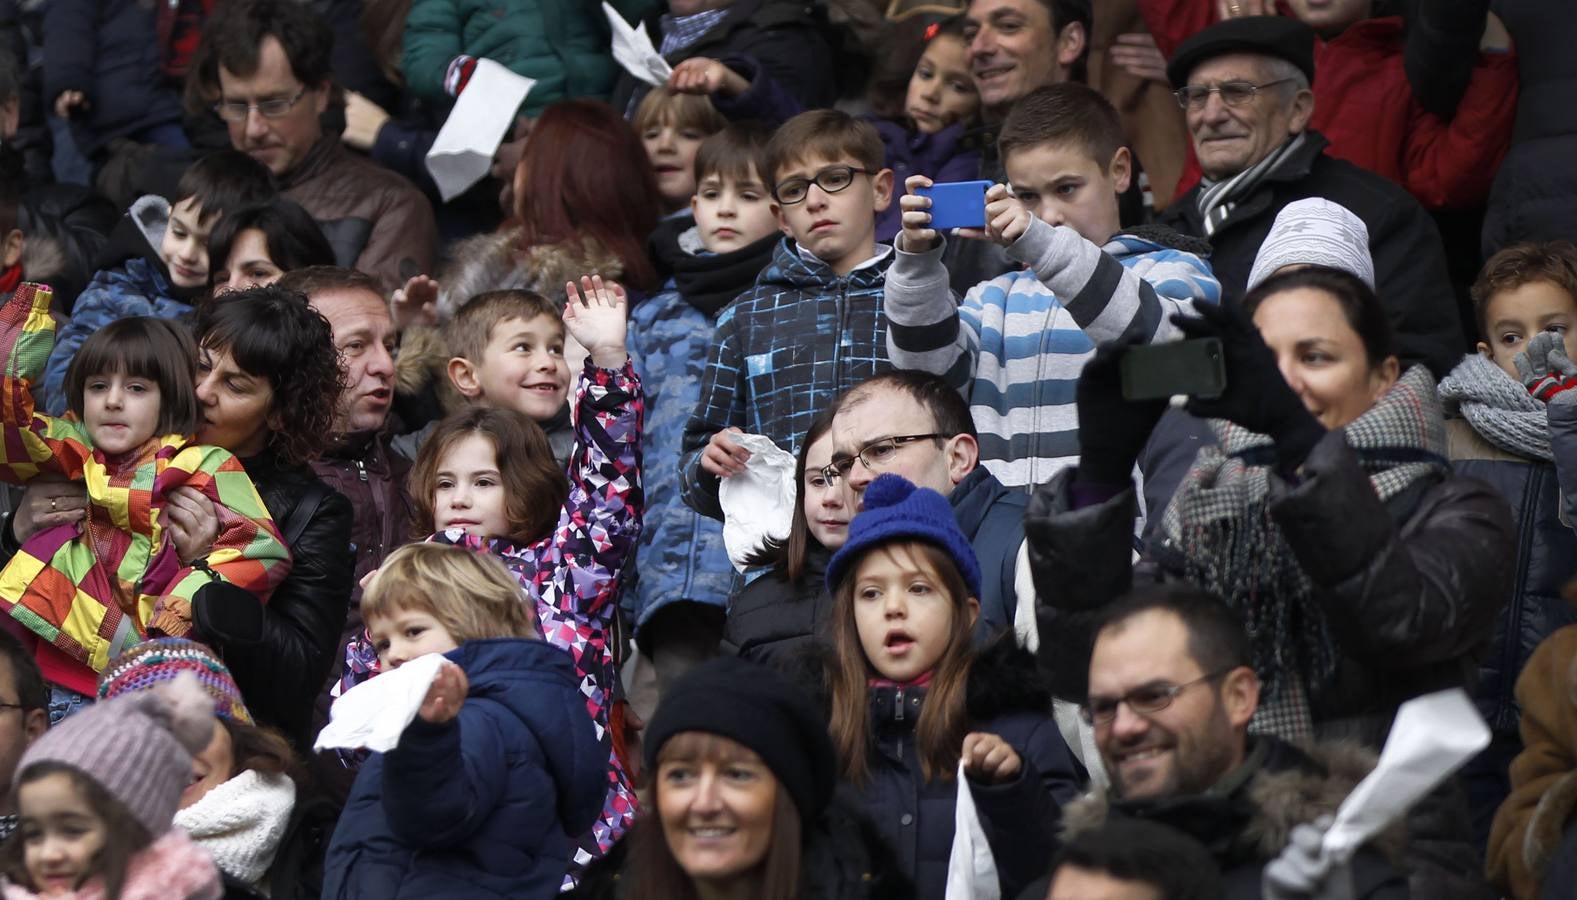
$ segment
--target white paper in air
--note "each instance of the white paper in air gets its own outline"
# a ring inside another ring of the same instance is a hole
[[[403,732],[415,718],[428,691],[445,660],[441,654],[431,653],[402,664],[399,668],[384,672],[350,689],[332,703],[330,722],[322,729],[314,744],[314,750],[364,748],[377,752],[386,752],[396,747]]]
[[[744,472],[720,480],[719,498],[724,517],[724,542],[731,561],[738,571],[743,572],[746,567],[744,560],[762,547],[767,539],[785,540],[789,533],[796,493],[794,481],[795,457],[780,448],[768,437],[756,434],[730,434],[730,440],[751,453]]]
[[[654,87],[665,86],[673,68],[658,52],[646,31],[644,23],[632,27],[608,2],[603,2],[602,7],[609,22],[612,33],[611,52],[616,62],[634,77]]]
[[[955,831],[950,854],[944,900],[1000,900],[1000,883],[992,852],[982,826],[964,770],[964,762],[960,760],[956,777]]]
[[[519,75],[490,59],[480,59],[426,156],[426,165],[445,202],[462,193],[488,174],[499,146],[514,124],[519,107],[536,81]]]
[[[1415,698],[1401,705],[1375,769],[1346,797],[1323,841],[1323,853],[1345,863],[1360,848],[1401,816],[1426,794],[1490,743],[1490,731],[1463,690],[1453,689]]]

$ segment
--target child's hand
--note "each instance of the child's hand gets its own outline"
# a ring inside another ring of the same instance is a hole
[[[608,369],[618,369],[623,367],[628,357],[626,349],[627,309],[626,292],[616,281],[605,284],[601,276],[583,276],[581,290],[572,282],[566,282],[567,302],[563,318],[567,333],[585,348],[596,367]]]
[[[673,92],[706,95],[717,94],[730,98],[739,96],[749,89],[750,84],[744,77],[717,60],[703,57],[692,57],[681,62],[673,68],[667,87]]]
[[[923,175],[913,175],[904,180],[905,194],[899,199],[902,227],[897,239],[897,248],[905,252],[916,253],[933,250],[941,242],[938,233],[930,227],[932,216],[929,210],[933,204],[930,198],[916,193],[920,189],[933,187],[933,180]]]
[[[1551,403],[1577,386],[1577,366],[1566,354],[1562,335],[1546,331],[1536,335],[1526,343],[1524,350],[1515,356],[1513,361],[1524,385],[1535,398]]]
[[[961,755],[966,775],[979,781],[991,783],[1007,783],[1017,778],[1022,768],[1022,759],[1016,750],[998,735],[980,732],[967,734],[963,742]]]
[[[418,711],[418,717],[429,724],[444,724],[456,718],[468,693],[469,683],[464,671],[458,666],[446,660],[441,666],[429,689]]]
[[[407,281],[404,287],[395,291],[391,298],[391,313],[396,332],[403,332],[412,326],[421,325],[431,326],[438,324],[437,304],[440,287],[439,283],[426,275],[415,275]]]
[[[68,120],[76,109],[89,110],[91,106],[84,93],[76,90],[67,90],[61,92],[55,100],[54,109],[57,117]]]
[[[220,532],[220,520],[214,503],[200,491],[184,485],[170,492],[160,514],[161,520],[168,532],[183,565],[208,556]]]
[[[962,237],[992,241],[1004,247],[1011,246],[1028,228],[1033,215],[1023,203],[1013,196],[1005,184],[995,184],[986,191],[986,229],[959,229],[958,233]]]
[[[740,428],[732,427],[713,435],[705,449],[700,461],[701,469],[719,478],[726,478],[743,472],[751,455],[749,451],[732,442],[727,435],[743,433]]]

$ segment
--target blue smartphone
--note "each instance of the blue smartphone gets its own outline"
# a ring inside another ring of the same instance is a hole
[[[931,228],[942,231],[958,228],[984,228],[986,223],[985,208],[985,194],[994,182],[987,180],[936,183],[932,187],[917,189],[917,195],[930,197],[932,204],[930,211],[932,216]]]

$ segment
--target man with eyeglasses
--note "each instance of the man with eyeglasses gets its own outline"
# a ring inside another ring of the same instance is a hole
[[[190,96],[202,98],[227,125],[232,145],[270,168],[285,195],[308,210],[332,245],[339,265],[364,271],[376,278],[386,294],[404,285],[411,276],[431,272],[438,240],[432,208],[422,193],[399,175],[345,149],[338,134],[324,132],[322,116],[338,100],[331,78],[332,33],[308,5],[288,0],[235,0],[218,5],[205,29],[194,66]]]
[[[1222,870],[1225,898],[1408,898],[1407,879],[1373,848],[1362,848],[1348,867],[1335,866],[1317,852],[1325,820],[1373,766],[1374,758],[1339,743],[1300,748],[1272,736],[1249,733],[1263,687],[1252,665],[1249,639],[1238,616],[1215,597],[1190,587],[1176,585],[1143,589],[1105,609],[1096,626],[1088,673],[1088,697],[1081,711],[1093,734],[1109,783],[1064,809],[1064,825],[1075,832],[1097,827],[1108,819],[1144,819],[1180,829],[1204,843]]]
[[[1426,363],[1437,378],[1448,372],[1468,346],[1448,274],[1439,231],[1421,205],[1399,184],[1326,153],[1327,139],[1309,127],[1314,110],[1314,31],[1296,19],[1274,15],[1229,19],[1205,29],[1183,42],[1169,60],[1167,71],[1185,115],[1203,177],[1199,184],[1167,208],[1160,221],[1180,231],[1207,239],[1212,246],[1211,264],[1228,303],[1241,297],[1256,254],[1282,207],[1297,200],[1320,196],[1348,208],[1367,224],[1378,293],[1388,311],[1402,364]]]

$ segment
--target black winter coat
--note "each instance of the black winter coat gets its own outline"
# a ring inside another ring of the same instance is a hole
[[[967,693],[970,731],[997,734],[1015,748],[1023,760],[1023,770],[1014,782],[998,785],[968,782],[998,869],[1003,897],[1011,897],[1043,874],[1056,847],[1056,831],[1061,805],[1074,799],[1081,789],[1085,773],[1068,748],[1052,715],[1050,693],[1042,686],[1031,655],[1006,636],[979,653],[971,669]],[[925,688],[878,687],[871,689],[872,747],[866,783],[852,787],[878,831],[897,854],[902,870],[916,882],[916,898],[939,900],[943,897],[952,844],[958,783],[954,777],[924,779],[913,733],[927,695]]]
[[[797,585],[790,583],[780,569],[775,568],[744,587],[730,604],[721,647],[724,652],[783,671],[794,672],[805,655],[824,638],[822,627],[831,615],[833,600],[825,585],[825,573],[831,554],[817,545],[809,551],[801,583]]]
[[[1257,191],[1240,202],[1226,223],[1208,238],[1212,246],[1211,266],[1222,287],[1224,301],[1235,301],[1242,296],[1253,262],[1279,211],[1292,201],[1321,196],[1345,206],[1367,225],[1378,293],[1395,333],[1395,348],[1405,367],[1423,362],[1437,379],[1452,370],[1468,346],[1450,283],[1440,233],[1426,211],[1407,191],[1386,178],[1325,154],[1326,139],[1311,130],[1305,143],[1278,176],[1270,177]],[[1186,234],[1206,237],[1197,202],[1202,187],[1196,186],[1162,213],[1158,221]]]
[[[350,501],[315,477],[307,465],[286,466],[270,453],[242,461],[292,555],[292,570],[266,603],[261,605],[233,585],[218,582],[201,588],[192,602],[196,638],[214,647],[223,656],[258,723],[280,729],[302,753],[310,753],[312,706],[333,664],[353,587],[351,546],[352,516]]]
[[[1409,697],[1470,684],[1510,580],[1515,530],[1505,500],[1484,483],[1458,475],[1419,482],[1382,505],[1339,429],[1324,436],[1307,459],[1296,486],[1271,476],[1271,514],[1325,605],[1340,658],[1332,682],[1309,698],[1320,737],[1353,737],[1369,747],[1381,746],[1397,706]],[[1040,654],[1059,696],[1076,701],[1086,696],[1093,623],[1103,608],[1128,591],[1136,578],[1130,539],[1137,502],[1132,488],[1104,503],[1080,509],[1070,508],[1071,468],[1037,490],[1026,515],[1026,533],[1039,601]],[[1180,550],[1164,540],[1149,547],[1136,575],[1143,580],[1169,579],[1181,572]]]
[[[91,157],[113,138],[127,136],[148,127],[181,121],[182,109],[177,85],[165,75],[162,66],[163,51],[155,29],[156,5],[135,0],[53,0],[46,6],[44,32],[44,105],[51,110],[58,95],[67,90],[82,91],[89,105],[73,114],[74,135],[83,154]]]

